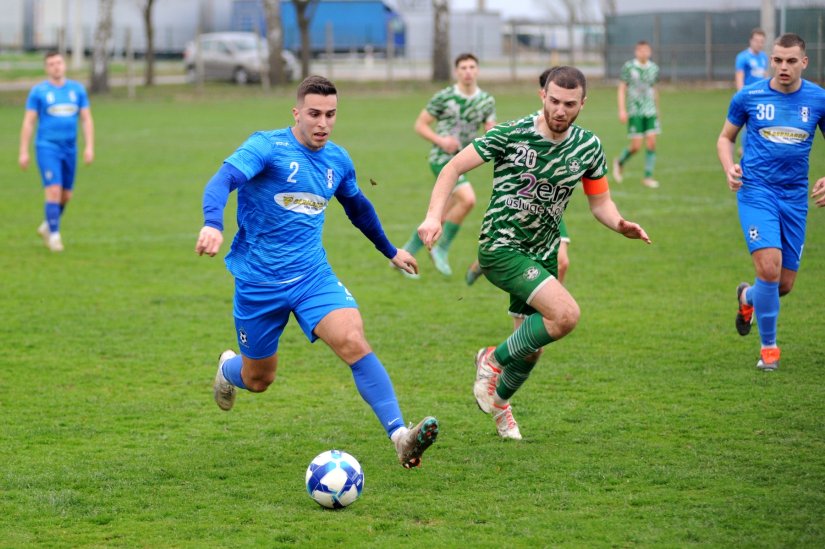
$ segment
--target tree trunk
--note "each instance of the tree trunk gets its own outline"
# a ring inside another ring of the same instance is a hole
[[[283,49],[283,37],[280,0],[264,0],[264,5],[266,21],[267,35],[268,65],[270,78],[270,82],[275,85],[281,85],[287,83],[283,60],[281,53]]]
[[[294,6],[296,11],[297,20],[301,37],[301,67],[302,79],[309,77],[311,52],[311,45],[309,26],[319,0],[292,0]]]
[[[142,7],[142,13],[144,24],[146,42],[145,63],[145,85],[150,86],[154,85],[154,63],[155,59],[154,42],[154,28],[152,20],[152,12],[155,0],[144,0]]]
[[[99,0],[98,19],[97,25],[95,31],[91,70],[90,85],[90,92],[93,94],[105,93],[109,91],[109,82],[108,78],[109,74],[108,67],[110,44],[112,37],[112,15],[114,0]]]
[[[433,69],[432,80],[437,82],[450,80],[451,76],[450,62],[449,55],[449,11],[448,0],[432,0],[434,11],[433,57],[432,62]]]

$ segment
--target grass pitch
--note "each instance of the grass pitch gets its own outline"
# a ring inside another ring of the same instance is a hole
[[[183,88],[143,91],[133,103],[119,96],[92,99],[98,142],[96,163],[79,169],[76,193],[62,224],[66,252],[51,255],[34,233],[43,213],[37,170],[20,173],[15,162],[24,94],[0,95],[5,162],[0,165],[2,363],[0,391],[0,547],[142,546],[147,547],[266,546],[478,547],[709,546],[822,547],[825,543],[825,358],[822,348],[825,254],[825,211],[811,209],[803,264],[794,292],[783,299],[779,327],[783,364],[777,373],[757,372],[758,334],[741,339],[734,330],[734,288],[754,276],[738,225],[736,206],[715,156],[715,142],[726,113],[730,90],[663,89],[656,191],[641,187],[642,156],[630,160],[623,185],[611,185],[621,213],[644,226],[655,242],[650,247],[609,232],[590,216],[583,193],[576,193],[565,217],[573,239],[567,285],[583,309],[581,324],[569,337],[552,345],[513,404],[525,440],[519,443],[497,439],[491,420],[476,409],[471,390],[474,351],[504,339],[512,330],[505,296],[483,279],[468,289],[460,276],[474,254],[476,233],[490,189],[489,165],[470,173],[480,201],[452,248],[453,279],[443,279],[421,253],[422,281],[408,281],[395,273],[333,203],[329,208],[325,240],[332,265],[359,301],[370,343],[386,365],[408,422],[432,413],[441,420],[441,435],[419,470],[403,471],[374,416],[358,395],[348,371],[321,342],[310,345],[293,322],[283,336],[278,380],[264,395],[241,394],[232,413],[222,413],[212,401],[211,384],[218,354],[234,343],[231,310],[232,281],[221,260],[194,255],[203,186],[224,159],[253,131],[291,125],[292,90],[269,95],[217,85],[198,96]],[[433,181],[425,160],[428,145],[413,133],[411,124],[435,87],[418,83],[407,89],[340,83],[339,121],[332,138],[351,151],[363,190],[375,204],[389,237],[400,246],[423,217]],[[367,475],[362,499],[342,512],[325,511],[306,496],[303,472],[314,455],[335,446],[357,456]],[[625,144],[624,129],[615,116],[615,88],[594,86],[579,123],[598,132],[611,159]],[[534,85],[487,86],[497,96],[499,120],[519,117],[539,107]],[[818,135],[812,158],[812,177],[825,177],[824,140]],[[226,253],[234,225],[232,206],[227,211]]]

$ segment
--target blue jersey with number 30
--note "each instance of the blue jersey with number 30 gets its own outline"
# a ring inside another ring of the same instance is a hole
[[[255,133],[225,160],[245,175],[249,180],[238,187],[237,210],[238,231],[226,260],[227,267],[235,277],[244,281],[262,284],[283,282],[298,279],[326,262],[326,254],[322,244],[324,212],[332,195],[351,197],[359,192],[352,160],[344,149],[331,142],[316,152],[304,146],[294,136],[290,127],[278,130]]]
[[[799,90],[788,94],[772,90],[767,79],[745,87],[732,98],[727,117],[728,121],[738,127],[746,126],[747,138],[741,163],[743,173],[742,180],[744,186],[756,185],[802,191],[807,190],[810,153],[817,127],[825,135],[825,90],[810,81],[802,80]]]

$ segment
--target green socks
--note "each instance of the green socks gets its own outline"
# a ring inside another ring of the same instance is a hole
[[[438,242],[437,246],[444,250],[446,252],[449,248],[457,233],[460,227],[460,225],[454,223],[449,221],[445,221],[443,225],[443,232]]]
[[[409,252],[410,254],[414,255],[424,246],[418,234],[417,227],[413,232],[408,241],[404,244],[403,248]]]
[[[525,360],[528,356],[555,340],[547,333],[541,313],[535,313],[525,319],[521,326],[504,342],[497,347],[494,355],[496,360],[503,369],[497,385],[496,392],[502,399],[507,400],[516,392],[527,379],[536,363]]]
[[[647,150],[645,158],[645,178],[651,178],[653,173],[656,158],[656,154],[655,150]]]

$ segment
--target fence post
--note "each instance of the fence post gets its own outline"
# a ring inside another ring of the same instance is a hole
[[[134,72],[134,51],[131,34],[131,28],[127,27],[125,34],[125,43],[126,57],[125,61],[126,65],[126,79],[128,95],[128,98],[134,99],[135,95]]]
[[[712,20],[710,12],[705,14],[705,52],[706,74],[706,80],[711,81],[713,78],[713,64],[712,47],[713,43],[712,36]]]

